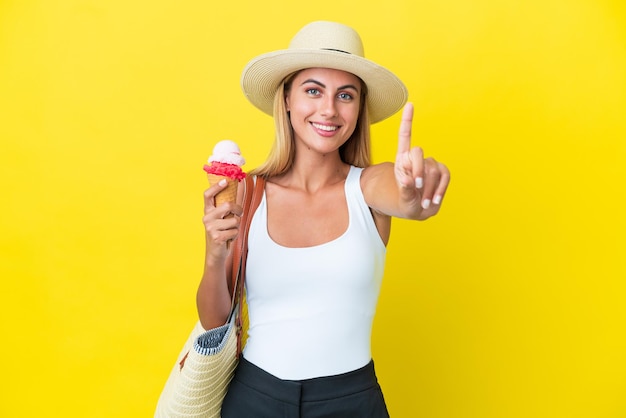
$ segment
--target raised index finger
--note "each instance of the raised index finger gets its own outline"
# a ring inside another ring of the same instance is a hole
[[[413,120],[413,107],[412,103],[407,103],[403,110],[402,117],[400,125],[398,143],[398,148],[397,153],[399,154],[409,152],[411,144],[412,118]]]

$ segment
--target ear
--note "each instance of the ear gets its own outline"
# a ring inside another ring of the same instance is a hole
[[[290,112],[290,103],[289,96],[287,92],[285,92],[285,107],[287,112]]]

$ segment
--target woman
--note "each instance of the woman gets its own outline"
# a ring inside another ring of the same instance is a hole
[[[258,108],[276,118],[276,140],[267,162],[249,174],[266,178],[265,195],[252,220],[249,235],[246,284],[249,319],[248,340],[222,408],[222,417],[388,417],[387,409],[376,377],[370,350],[371,329],[384,268],[385,250],[390,234],[391,216],[422,221],[438,212],[449,181],[448,168],[432,159],[424,159],[421,148],[410,146],[413,107],[409,104],[404,108],[395,163],[370,165],[370,124],[385,119],[400,110],[407,100],[406,88],[393,73],[364,58],[360,37],[351,28],[332,22],[312,22],[296,34],[287,50],[272,52],[253,59],[244,70],[241,84],[248,99]],[[224,188],[218,184],[205,191],[206,260],[204,274],[198,290],[197,303],[201,323],[207,329],[225,323],[231,303],[227,287],[228,242],[237,236],[242,207],[237,204],[214,205],[214,196]],[[230,212],[238,216],[225,218]]]

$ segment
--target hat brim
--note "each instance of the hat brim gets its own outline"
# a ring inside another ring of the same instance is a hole
[[[272,115],[274,95],[283,79],[291,73],[308,68],[330,68],[344,71],[354,74],[363,80],[367,87],[367,105],[371,123],[375,123],[383,120],[398,112],[407,101],[408,93],[406,88],[400,79],[387,69],[369,60],[356,55],[338,51],[313,49],[288,49],[264,54],[250,61],[244,69],[241,78],[241,86],[245,95],[252,104],[267,114]]]

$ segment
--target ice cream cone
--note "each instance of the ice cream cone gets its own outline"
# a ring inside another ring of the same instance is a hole
[[[215,196],[215,205],[218,206],[223,203],[228,202],[236,202],[237,193],[238,185],[238,181],[225,176],[221,176],[212,174],[207,174],[210,185],[216,184],[223,179],[224,179],[228,182],[228,186],[220,192]],[[233,216],[231,213],[229,216]]]

